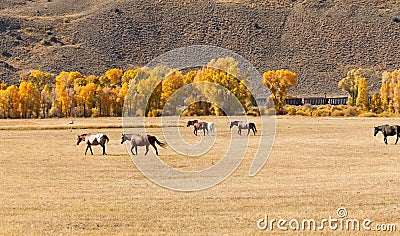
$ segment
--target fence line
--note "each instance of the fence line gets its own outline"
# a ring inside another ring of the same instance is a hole
[[[284,102],[288,105],[293,105],[298,106],[306,104],[317,105],[328,105],[326,104],[335,105],[346,105],[348,100],[348,97],[338,97],[332,98],[334,97],[329,98],[323,97],[308,97],[304,98],[286,98]],[[258,105],[264,105],[267,103],[266,98],[257,98],[256,100]]]

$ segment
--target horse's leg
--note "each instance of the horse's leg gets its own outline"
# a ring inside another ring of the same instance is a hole
[[[134,154],[133,149],[136,147],[132,144],[131,148],[131,152],[134,156],[135,154],[135,152]]]
[[[238,128],[238,134],[241,135],[241,128]]]
[[[254,127],[252,128],[253,132],[253,133],[255,137],[255,128]]]
[[[103,151],[103,155],[107,155],[105,149],[105,144],[102,145]]]
[[[248,128],[248,132],[247,137],[249,135],[250,131],[250,127]]]
[[[157,157],[159,155],[158,152],[157,148],[155,144],[155,143],[150,144],[153,146],[156,152]]]
[[[396,137],[397,136],[395,144],[396,145],[399,139],[399,135],[400,133],[397,133]]]
[[[146,150],[145,154],[146,156],[149,150],[149,144],[146,144]]]
[[[87,153],[88,148],[89,150],[89,145],[87,145],[85,152],[85,156]]]
[[[206,129],[203,128],[203,129],[204,137],[206,133]],[[208,128],[207,130],[207,135],[208,133]]]
[[[136,156],[138,153],[138,146],[136,144],[135,148]]]
[[[93,151],[92,150],[91,145],[89,145],[89,148],[91,152],[91,155],[93,155]]]
[[[386,145],[388,144],[387,141],[387,137],[388,136],[384,135],[384,141]]]

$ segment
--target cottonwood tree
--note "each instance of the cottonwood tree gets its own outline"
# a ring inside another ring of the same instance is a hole
[[[284,112],[285,100],[286,97],[290,88],[296,86],[298,81],[297,80],[297,76],[295,73],[288,70],[282,70],[272,71],[273,70],[263,73],[263,82],[271,92],[271,97],[274,103],[277,114],[281,114]]]
[[[123,70],[114,68],[107,71],[106,71],[104,76],[107,77],[110,83],[110,86],[113,88],[121,85],[121,79],[123,75]]]
[[[388,112],[393,112],[400,113],[400,70],[395,70],[391,72],[384,71],[382,75],[382,80],[381,93],[381,97],[384,108],[388,109],[390,111]]]
[[[13,85],[7,87],[5,97],[5,109],[8,110],[8,117],[11,118],[20,118],[20,104],[19,89],[17,86]]]
[[[53,80],[53,78],[50,73],[43,72],[39,70],[34,70],[29,74],[28,79],[28,81],[32,83],[33,87],[39,90],[41,92],[46,84],[48,85],[52,84]]]
[[[20,101],[20,111],[23,119],[24,118],[32,118],[33,113],[35,112],[37,117],[39,115],[40,101],[40,95],[39,91],[35,88],[31,82],[27,82],[23,81],[22,83],[21,81],[19,88],[18,93]]]
[[[184,77],[183,73],[181,71],[177,70],[169,74],[162,82],[161,102],[161,106],[163,109],[165,105],[168,101],[172,110],[165,111],[172,115],[175,115],[176,107],[178,106],[180,101],[179,102],[180,96],[174,97],[172,100],[171,96],[179,89],[184,85],[183,77]]]
[[[377,93],[376,93],[372,96],[371,103],[371,111],[377,114],[379,114],[383,112],[383,108],[381,107],[383,107],[382,100],[379,94]]]
[[[358,81],[358,92],[356,100],[356,105],[361,107],[363,109],[361,110],[368,111],[369,109],[369,93],[368,86],[366,78],[360,78]]]
[[[348,105],[352,106],[356,105],[356,102],[358,94],[358,82],[361,77],[362,79],[362,68],[358,68],[360,69],[353,69],[347,72],[347,76],[339,81],[338,86],[344,91],[348,93]]]

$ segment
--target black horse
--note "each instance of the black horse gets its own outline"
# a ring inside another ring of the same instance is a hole
[[[387,136],[395,136],[396,134],[397,138],[395,143],[396,145],[399,139],[400,133],[400,126],[397,125],[391,126],[387,124],[386,125],[382,125],[380,126],[374,127],[374,136],[375,136],[379,133],[377,132],[382,132],[383,136],[384,136],[384,140],[385,144],[388,144],[387,140]]]

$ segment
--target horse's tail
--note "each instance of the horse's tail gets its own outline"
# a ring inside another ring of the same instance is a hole
[[[160,146],[164,148],[165,148],[167,144],[165,143],[160,142],[155,136],[151,136],[151,138],[153,138],[156,143]]]
[[[107,135],[103,135],[103,139],[104,137],[107,141],[108,144],[109,140],[109,139]]]

